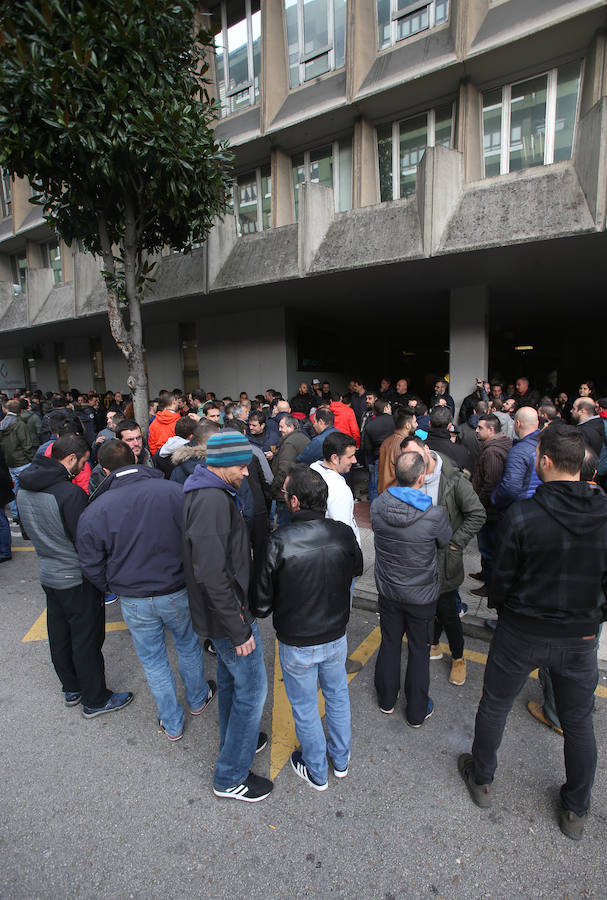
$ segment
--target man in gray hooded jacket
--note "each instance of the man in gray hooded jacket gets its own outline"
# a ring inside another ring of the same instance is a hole
[[[437,550],[448,545],[452,532],[443,508],[432,505],[432,499],[421,492],[426,472],[424,458],[418,453],[409,451],[400,455],[396,461],[395,472],[398,483],[380,495],[371,505],[371,523],[375,536],[375,571],[382,638],[375,670],[375,683],[380,710],[387,714],[393,713],[400,687],[400,656],[403,636],[406,631],[408,642],[408,661],[404,688],[407,705],[406,718],[409,725],[418,728],[433,712],[433,701],[428,697],[429,679],[429,653],[439,588]]]

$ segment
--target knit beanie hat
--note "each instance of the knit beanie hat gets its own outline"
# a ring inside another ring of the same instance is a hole
[[[206,450],[206,461],[208,466],[217,468],[248,465],[251,461],[253,453],[251,446],[245,437],[237,431],[221,431],[211,435],[207,441]]]

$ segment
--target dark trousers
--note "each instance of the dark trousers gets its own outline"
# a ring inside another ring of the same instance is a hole
[[[459,616],[457,604],[458,594],[457,589],[440,594],[438,598],[434,628],[433,644],[439,644],[441,634],[444,628],[446,633],[452,658],[459,659],[463,657],[464,643],[462,623]]]
[[[102,648],[105,636],[105,609],[103,595],[89,582],[84,580],[82,584],[71,588],[59,589],[43,586],[47,599],[47,625],[51,658],[64,691],[82,693],[82,701],[85,706],[97,707],[105,705],[111,694],[106,685]]]
[[[477,540],[479,552],[481,556],[481,568],[484,582],[488,586],[492,576],[492,571],[495,552],[495,537],[498,523],[496,519],[495,521],[486,521],[477,534]]]
[[[477,711],[473,749],[473,778],[479,784],[492,783],[497,764],[497,751],[501,743],[508,714],[516,697],[524,685],[531,671],[537,667],[548,667],[552,678],[557,712],[564,732],[564,752],[567,781],[560,790],[563,807],[583,816],[588,809],[597,760],[597,753],[592,718],[595,690],[598,680],[597,651],[598,640],[596,636],[589,639],[577,637],[547,638],[522,632],[500,618],[491,644],[484,677],[483,694]]]
[[[375,667],[375,686],[380,706],[385,709],[390,709],[395,705],[401,682],[401,653],[403,634],[407,634],[408,656],[404,688],[407,705],[407,720],[415,725],[423,722],[427,713],[429,680],[429,646],[436,609],[435,603],[421,606],[405,605],[386,599],[380,595],[378,599],[381,633],[381,643]]]

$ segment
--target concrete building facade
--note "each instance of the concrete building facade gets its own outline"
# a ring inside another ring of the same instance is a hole
[[[187,256],[166,251],[159,262],[156,285],[144,305],[144,336],[151,395],[164,387],[201,385],[222,395],[274,387],[291,394],[299,381],[317,376],[341,387],[354,374],[375,385],[382,375],[407,375],[422,395],[436,376],[449,372],[456,400],[472,390],[476,374],[510,379],[527,372],[539,384],[570,384],[591,377],[607,386],[607,366],[603,353],[607,193],[607,5],[603,0],[260,0],[225,0],[206,9],[217,31],[213,90],[222,110],[215,129],[235,152],[233,212],[217,223],[205,244]],[[23,366],[24,379],[41,388],[125,388],[126,368],[109,332],[99,260],[56,241],[30,199],[29,184],[3,177],[0,201],[0,359]]]

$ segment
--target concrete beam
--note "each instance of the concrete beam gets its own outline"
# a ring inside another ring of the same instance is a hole
[[[489,326],[489,295],[486,285],[475,285],[467,287],[452,289],[450,300],[450,385],[449,390],[455,401],[457,415],[463,399],[475,389],[477,377],[487,379],[488,375]]]
[[[289,95],[289,74],[286,47],[286,31],[284,19],[284,0],[262,0],[261,7],[262,34],[261,75],[260,93],[261,99],[261,128],[264,134]]]
[[[380,203],[378,174],[377,143],[374,127],[365,118],[359,118],[354,125],[353,148],[353,209]]]
[[[305,275],[311,267],[315,256],[325,238],[334,218],[334,194],[332,189],[316,183],[305,182],[299,186],[299,223],[298,246],[298,263],[300,275]]]
[[[274,228],[295,223],[295,216],[293,182],[291,157],[279,148],[274,148],[271,154],[272,202],[272,220]]]
[[[360,89],[377,56],[378,38],[375,5],[367,0],[350,0],[348,7],[346,51],[346,60],[347,82],[346,90],[348,101],[352,99]]]
[[[482,106],[480,93],[475,85],[468,81],[460,83],[457,121],[455,141],[455,148],[463,153],[464,159],[464,178],[467,183],[480,180],[483,174],[482,143]]]
[[[425,256],[433,256],[441,245],[441,239],[453,214],[457,208],[463,192],[463,154],[442,146],[437,146],[426,150],[417,171],[417,202]]]

